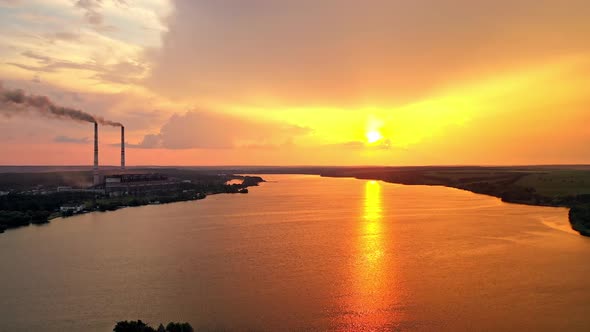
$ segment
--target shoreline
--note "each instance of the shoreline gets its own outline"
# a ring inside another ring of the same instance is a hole
[[[242,184],[226,184],[216,190],[203,192],[187,191],[171,191],[142,196],[129,195],[112,197],[106,197],[89,201],[80,200],[76,203],[87,207],[82,210],[74,213],[54,212],[50,214],[47,211],[47,215],[44,219],[36,220],[31,219],[24,221],[16,222],[13,224],[0,224],[0,234],[10,230],[31,226],[42,226],[47,225],[53,220],[60,218],[65,219],[74,216],[99,212],[115,211],[127,208],[152,205],[158,205],[182,202],[189,202],[202,200],[211,195],[228,194],[249,194],[248,187],[257,186],[262,182],[266,182],[263,178],[257,177],[244,176]]]
[[[518,196],[511,195],[509,190],[505,190],[501,192],[490,190],[487,191],[480,188],[475,188],[460,184],[444,183],[430,183],[427,181],[408,181],[387,179],[383,176],[334,175],[336,174],[318,174],[322,177],[338,178],[339,177],[348,177],[360,180],[372,180],[383,181],[388,183],[404,185],[410,185],[439,186],[467,191],[475,194],[479,194],[498,198],[505,203],[526,205],[530,206],[553,207],[557,207],[568,208],[568,219],[573,230],[586,237],[590,237],[590,221],[587,216],[586,207],[581,207],[577,204],[569,204],[563,201],[554,202],[546,197],[528,197],[528,199],[518,199]],[[519,178],[525,175],[520,175]]]
[[[564,167],[477,167],[470,166],[453,167],[351,167],[329,168],[283,168],[258,170],[254,169],[232,169],[232,174],[251,174],[250,176],[232,175],[228,178],[240,178],[244,181],[240,184],[231,184],[220,182],[228,179],[227,173],[203,174],[185,170],[168,171],[179,177],[194,178],[196,184],[187,183],[179,189],[141,195],[130,195],[111,197],[77,194],[70,197],[57,198],[53,205],[41,209],[45,214],[37,214],[13,204],[14,208],[5,208],[0,210],[0,234],[5,230],[35,224],[41,225],[59,217],[67,217],[71,212],[59,213],[59,205],[54,204],[75,203],[82,206],[75,214],[102,211],[113,211],[121,208],[204,199],[208,195],[214,195],[226,193],[248,193],[247,187],[256,185],[266,180],[254,174],[298,174],[337,178],[352,178],[362,180],[378,180],[390,183],[408,185],[442,186],[498,198],[503,202],[524,205],[568,208],[568,218],[572,229],[584,236],[590,237],[590,169],[575,169]],[[13,198],[13,203],[39,204],[33,201],[50,199],[49,195],[21,195]],[[2,196],[5,202],[7,196]]]

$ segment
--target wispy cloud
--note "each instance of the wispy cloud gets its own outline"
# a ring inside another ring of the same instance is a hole
[[[59,135],[61,136],[57,136],[54,138],[54,142],[59,143],[79,144],[86,144],[90,143],[90,141],[88,137],[77,138],[66,136]]]
[[[104,24],[105,20],[104,16],[102,12],[103,0],[77,0],[75,3],[75,7],[80,9],[84,11],[84,15],[85,21],[96,29],[102,31],[112,31],[117,29],[113,26]],[[113,1],[116,3],[126,4],[124,1]]]
[[[61,41],[76,41],[80,39],[80,35],[81,34],[64,31],[60,31],[58,32],[54,32],[45,34],[45,36],[50,42]]]
[[[162,127],[159,133],[146,134],[140,143],[128,145],[129,147],[136,148],[195,149],[228,149],[240,147],[267,148],[290,142],[295,138],[307,135],[311,132],[310,128],[279,122],[259,120],[234,115],[208,111],[191,111],[184,114],[173,115]]]
[[[77,62],[55,59],[49,56],[39,54],[32,51],[28,50],[21,53],[22,56],[36,61],[36,64],[33,65],[15,62],[9,62],[7,64],[26,70],[38,73],[41,72],[50,73],[54,73],[61,70],[83,70],[95,72],[94,79],[104,82],[122,83],[124,84],[138,82],[140,78],[145,74],[148,69],[144,63],[129,60],[107,65],[102,65],[92,61],[82,62]]]

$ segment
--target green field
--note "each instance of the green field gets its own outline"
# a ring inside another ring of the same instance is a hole
[[[586,171],[564,170],[556,170],[554,171],[535,173],[527,175],[515,182],[515,185],[522,187],[530,187],[535,189],[538,194],[546,196],[564,196],[590,194],[590,172]]]

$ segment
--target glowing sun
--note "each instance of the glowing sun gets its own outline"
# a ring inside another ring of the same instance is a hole
[[[376,142],[382,139],[383,137],[380,132],[375,130],[370,130],[372,131],[368,131],[366,135],[368,143],[371,144]]]

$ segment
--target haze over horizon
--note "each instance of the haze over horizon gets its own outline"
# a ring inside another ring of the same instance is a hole
[[[126,126],[128,165],[475,165],[590,164],[590,43],[590,3],[586,1],[433,1],[339,0],[313,1],[231,0],[227,1],[137,0],[0,0],[0,80],[5,88],[48,97],[56,104],[122,123]],[[3,113],[0,119],[0,165],[89,165],[92,160],[92,124],[46,118],[28,114]],[[100,127],[101,165],[117,165],[120,157],[118,128]]]

